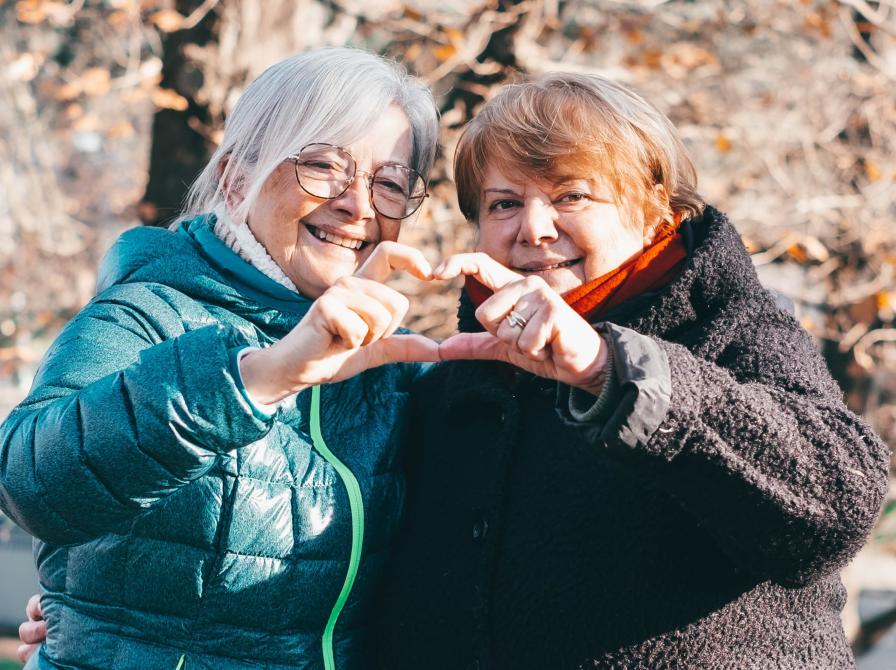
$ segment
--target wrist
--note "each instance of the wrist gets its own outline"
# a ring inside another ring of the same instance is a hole
[[[251,399],[261,405],[270,406],[308,387],[295,380],[291,380],[283,373],[287,368],[280,362],[276,345],[262,349],[252,349],[241,355],[238,362],[239,370],[245,390]]]
[[[586,370],[583,375],[582,381],[574,386],[595,396],[600,396],[605,386],[609,372],[610,358],[609,352],[607,344],[599,335],[600,346],[593,362]]]

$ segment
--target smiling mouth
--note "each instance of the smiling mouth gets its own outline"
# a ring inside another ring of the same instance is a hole
[[[371,242],[353,238],[342,237],[316,227],[306,223],[305,226],[313,236],[320,240],[334,245],[353,250],[360,250],[368,246]]]
[[[531,265],[528,267],[514,267],[515,270],[522,273],[535,273],[570,267],[575,265],[581,262],[582,258],[579,258],[550,265],[539,266],[535,265]]]

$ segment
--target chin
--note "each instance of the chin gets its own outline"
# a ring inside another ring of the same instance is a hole
[[[541,275],[551,289],[560,294],[568,292],[581,286],[584,282],[582,278],[574,274],[567,271],[556,271]]]

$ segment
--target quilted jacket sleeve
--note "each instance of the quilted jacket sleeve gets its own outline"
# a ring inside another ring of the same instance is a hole
[[[618,398],[612,411],[598,422],[576,422],[567,415],[563,419],[583,430],[590,441],[603,445],[642,470],[644,477],[667,491],[705,527],[743,568],[784,584],[799,584],[843,566],[862,545],[876,519],[887,485],[889,450],[861,419],[848,410],[812,341],[788,314],[770,308],[759,318],[763,327],[735,326],[737,334],[718,356],[702,357],[681,345],[610,325],[607,333],[617,359]]]
[[[0,508],[30,534],[52,544],[80,543],[109,531],[208,471],[221,454],[264,437],[272,423],[253,413],[242,395],[234,366],[235,352],[246,344],[237,330],[214,323],[185,333],[179,319],[163,301],[151,296],[141,307],[111,298],[94,300],[68,324],[46,356],[28,398],[10,414],[0,429]],[[172,337],[161,334],[164,326],[176,322],[181,333]]]

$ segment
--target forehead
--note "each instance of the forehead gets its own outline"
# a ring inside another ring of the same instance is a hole
[[[572,171],[549,176],[539,177],[516,171],[513,178],[509,177],[499,168],[493,164],[489,163],[483,175],[481,190],[482,194],[492,191],[522,192],[530,189],[544,191],[552,189],[559,185],[582,181],[595,186],[605,184],[606,180],[599,175],[593,174],[578,174]]]
[[[411,124],[405,112],[396,105],[390,105],[376,121],[352,141],[342,145],[355,159],[361,165],[369,165],[389,162],[410,163],[413,143],[413,134]]]

